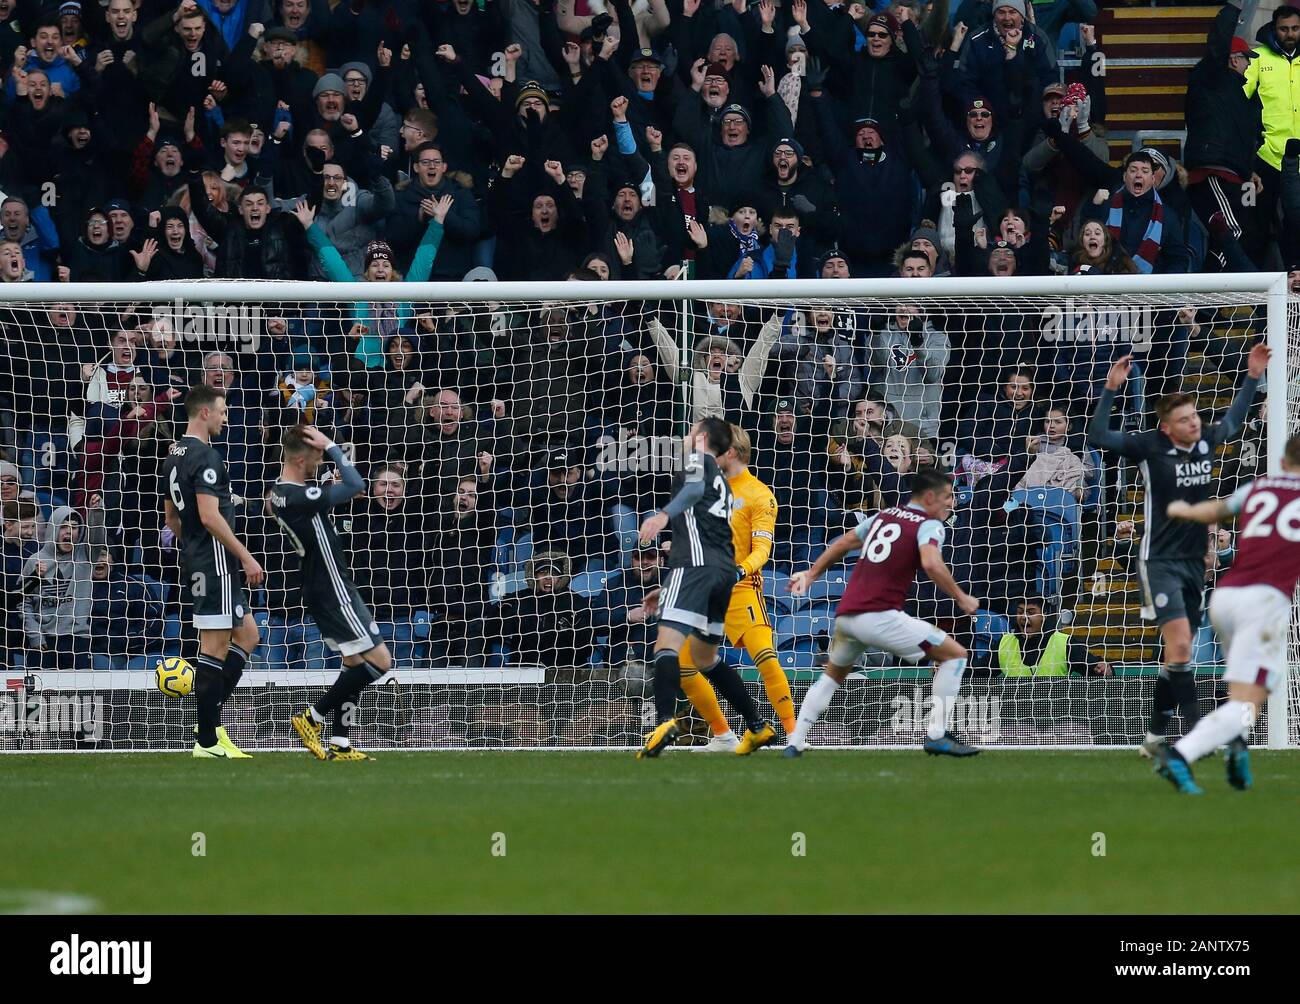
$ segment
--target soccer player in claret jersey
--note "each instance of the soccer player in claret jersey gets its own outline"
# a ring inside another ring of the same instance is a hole
[[[713,667],[709,672],[713,684],[742,715],[748,728],[741,742],[751,751],[772,743],[776,732],[763,720],[736,670],[716,658],[733,589],[738,576],[730,521],[733,495],[716,459],[732,448],[731,426],[719,418],[706,418],[694,427],[686,440],[683,470],[674,477],[673,498],[663,510],[645,520],[640,529],[641,542],[650,542],[667,526],[673,531],[668,575],[658,597],[647,606],[659,609],[660,623],[655,645],[654,670],[654,695],[658,725],[647,737],[637,759],[657,756],[677,739],[680,731],[675,716],[681,673],[678,653],[689,640],[692,665]]]
[[[764,606],[761,570],[772,553],[778,507],[775,496],[748,468],[752,448],[748,434],[739,426],[731,425],[732,447],[716,459],[733,493],[731,524],[736,560],[735,583],[724,624],[727,641],[733,646],[746,648],[763,681],[769,699],[789,736],[795,728],[795,709],[789,684],[776,655],[772,625]],[[706,676],[698,672],[691,659],[690,648],[685,646],[679,654],[682,674],[681,685],[691,703],[710,726],[713,736],[705,749],[746,755],[753,751],[733,734]]]
[[[932,688],[934,703],[924,749],[928,754],[964,757],[980,752],[960,740],[949,730],[967,659],[966,649],[940,629],[902,611],[919,567],[943,590],[955,599],[963,614],[974,615],[979,602],[959,587],[941,557],[945,521],[952,512],[954,497],[951,479],[942,472],[926,468],[913,475],[911,498],[906,506],[882,509],[833,542],[808,570],[791,575],[789,592],[800,596],[830,567],[858,548],[862,551],[836,612],[835,632],[825,672],[811,687],[801,707],[796,728],[783,755],[797,758],[806,748],[809,733],[866,648],[877,648],[912,662],[928,657],[936,666]]]
[[[195,664],[195,689],[198,719],[193,757],[203,759],[250,758],[236,747],[221,724],[222,708],[241,678],[250,653],[255,649],[259,636],[242,582],[256,588],[263,579],[263,569],[233,531],[234,504],[226,465],[210,440],[223,432],[228,413],[224,392],[201,383],[190,390],[185,399],[187,422],[185,435],[171,446],[161,472],[165,496],[165,522],[179,540],[182,589],[188,589],[193,607],[193,625],[198,629],[200,653]]]
[[[376,622],[348,574],[346,558],[329,514],[334,507],[347,502],[365,489],[365,482],[340,447],[313,426],[298,426],[287,430],[282,439],[283,461],[281,474],[271,491],[272,512],[300,558],[301,594],[305,605],[328,646],[341,654],[344,666],[335,683],[320,701],[290,719],[303,744],[319,759],[333,761],[364,761],[373,759],[351,745],[348,731],[362,689],[381,678],[393,664]],[[323,487],[313,481],[324,456],[330,457],[342,481]],[[321,743],[324,723],[332,712],[336,722],[328,749]]]
[[[1198,527],[1165,517],[1168,505],[1176,500],[1194,504],[1211,499],[1216,447],[1234,437],[1244,423],[1269,360],[1270,350],[1262,344],[1253,347],[1247,359],[1247,374],[1221,423],[1203,426],[1193,396],[1180,393],[1163,396],[1156,404],[1157,430],[1127,434],[1110,429],[1111,413],[1116,395],[1126,381],[1132,364],[1130,355],[1117,360],[1110,369],[1088,431],[1088,443],[1140,462],[1144,480],[1144,523],[1138,566],[1143,599],[1142,616],[1159,626],[1163,645],[1162,667],[1155,686],[1148,732],[1140,751],[1145,755],[1156,755],[1176,708],[1181,714],[1185,734],[1200,719],[1199,704],[1191,665],[1192,639],[1200,623],[1204,577],[1205,533]]]
[[[1282,463],[1283,474],[1256,479],[1226,499],[1190,503],[1177,501],[1168,504],[1167,516],[1197,524],[1221,523],[1241,514],[1246,521],[1233,565],[1220,579],[1210,601],[1210,618],[1227,657],[1224,679],[1228,686],[1228,699],[1170,748],[1167,744],[1156,751],[1156,772],[1170,781],[1180,793],[1201,794],[1190,769],[1193,762],[1224,745],[1227,780],[1234,789],[1247,790],[1252,782],[1246,737],[1270,691],[1287,684],[1286,642],[1288,637],[1292,598],[1300,578],[1300,436],[1296,435],[1286,443]]]

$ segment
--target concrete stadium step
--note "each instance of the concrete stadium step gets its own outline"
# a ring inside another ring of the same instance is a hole
[[[1107,646],[1089,646],[1089,650],[1094,656],[1110,663],[1133,662],[1153,662],[1156,656],[1157,648],[1137,645],[1131,646]]]
[[[1131,624],[1140,626],[1140,606],[1135,603],[1097,602],[1078,603],[1073,609],[1074,617],[1071,628],[1097,627],[1112,629]]]
[[[1100,13],[1097,22],[1098,42],[1107,59],[1107,126],[1112,162],[1118,163],[1131,149],[1132,133],[1148,130],[1180,130],[1184,124],[1184,107],[1188,68],[1204,54],[1206,34],[1219,8],[1215,6],[1135,7],[1110,7]],[[1153,145],[1167,147],[1171,152],[1178,153],[1175,141],[1157,141]]]
[[[1067,629],[1072,636],[1090,645],[1131,646],[1154,643],[1159,637],[1158,629],[1153,625],[1143,624],[1107,624],[1077,626],[1072,625]]]

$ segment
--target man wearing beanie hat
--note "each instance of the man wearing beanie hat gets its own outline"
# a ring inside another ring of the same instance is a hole
[[[713,111],[719,110],[730,103],[731,84],[730,73],[724,63],[717,62],[704,65],[702,82],[699,89],[700,98]]]
[[[860,118],[846,139],[844,128],[819,86],[810,88],[810,96],[825,148],[826,159],[833,172],[839,211],[834,242],[850,256],[856,276],[884,276],[893,273],[893,252],[909,233],[913,200],[912,167],[902,147],[886,141],[881,124],[871,117]]]
[[[762,213],[769,220],[773,211],[782,207],[798,213],[801,223],[799,252],[804,261],[810,261],[818,249],[834,242],[838,222],[834,190],[822,175],[803,164],[805,151],[797,139],[782,136],[773,147],[770,170],[760,196],[763,202]]]
[[[1025,0],[994,0],[993,21],[991,25],[969,37],[961,52],[957,75],[958,92],[961,102],[968,107],[975,98],[983,96],[988,100],[996,117],[1003,122],[1011,121],[1011,98],[1006,89],[1006,80],[1031,78],[1037,93],[1055,79],[1051,43],[1026,20]]]
[[[1245,71],[1258,54],[1242,39],[1234,35],[1239,10],[1229,4],[1219,12],[1207,37],[1207,52],[1190,72],[1185,102],[1187,137],[1183,150],[1188,176],[1188,197],[1198,217],[1208,225],[1216,213],[1222,213],[1225,226],[1257,265],[1264,265],[1266,229],[1260,225],[1255,175],[1255,153],[1263,142],[1263,108],[1258,94],[1248,95],[1244,89]],[[1227,262],[1222,250],[1212,252],[1221,269]]]
[[[276,99],[288,103],[291,120],[298,122],[310,122],[313,116],[313,91],[318,79],[316,74],[298,62],[300,43],[294,32],[284,26],[271,27],[261,36],[260,45],[263,58],[248,64],[252,79],[251,93],[268,95],[262,102],[250,106],[249,113],[262,127],[268,137],[274,134],[274,106]]]
[[[638,183],[630,179],[614,186],[613,212],[606,235],[599,246],[606,252],[618,257],[624,264],[624,278],[647,279],[662,278],[664,269],[670,260],[668,243],[663,235],[669,232],[668,217],[658,205],[648,209],[644,208]],[[680,257],[680,243],[672,257]]]
[[[531,110],[544,120],[549,110],[549,97],[544,89],[537,81],[527,81],[519,89],[514,102],[516,112],[522,116]]]
[[[386,69],[381,72],[376,91],[372,93],[372,84],[376,83],[368,63],[358,61],[345,63],[338,71],[343,80],[349,108],[353,110],[369,136],[373,147],[386,146],[393,150],[399,149],[400,117],[383,99],[387,84],[388,74]]]
[[[931,149],[940,163],[949,163],[966,150],[974,152],[983,158],[986,170],[998,178],[1005,191],[1013,191],[1018,179],[1020,152],[1001,141],[999,124],[990,100],[982,94],[974,96],[966,103],[962,128],[956,129],[944,111],[937,77],[931,74],[923,76],[916,104],[919,116],[931,140]]]
[[[858,113],[893,125],[917,75],[915,57],[902,51],[896,42],[900,29],[899,21],[888,13],[867,13],[847,25],[838,20],[848,14],[845,7],[828,8],[810,4],[804,13],[795,12],[796,21],[808,50],[809,60],[819,60],[824,66],[850,65],[849,61],[838,56],[840,35],[846,35],[844,43],[849,54],[853,56],[854,38],[860,48],[851,62],[851,106]],[[927,46],[909,19],[902,27],[910,53],[921,53]],[[810,90],[819,87],[824,77],[823,73],[806,77],[804,86]]]
[[[716,205],[726,205],[739,191],[755,191],[761,189],[770,150],[777,139],[794,135],[788,108],[777,93],[774,75],[765,71],[759,85],[761,96],[755,106],[756,115],[739,103],[728,104],[715,114],[704,100],[688,100],[680,103],[674,124],[679,136],[696,152],[702,184]]]
[[[312,99],[317,101],[317,108],[323,112],[319,100],[322,96],[337,95],[341,102],[346,100],[345,84],[341,76],[336,73],[327,73],[318,79],[312,90]]]
[[[847,257],[838,247],[833,247],[818,259],[816,278],[851,278],[851,267]]]

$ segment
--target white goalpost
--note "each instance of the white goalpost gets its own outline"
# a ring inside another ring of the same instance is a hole
[[[929,584],[915,584],[908,609],[954,633],[973,653],[957,711],[957,730],[991,748],[1122,748],[1142,741],[1161,645],[1142,615],[1134,555],[1143,532],[1142,479],[1135,465],[1089,447],[1085,433],[1106,368],[1122,353],[1136,361],[1110,427],[1147,431],[1160,395],[1190,393],[1207,424],[1228,416],[1250,344],[1263,339],[1273,351],[1268,372],[1240,427],[1212,457],[1216,496],[1278,466],[1286,438],[1300,429],[1300,299],[1288,295],[1285,273],[1260,274],[761,281],[504,283],[331,283],[212,280],[130,284],[25,284],[0,288],[0,449],[4,487],[5,634],[0,652],[0,751],[186,750],[194,720],[193,698],[170,699],[153,686],[157,658],[198,655],[157,474],[171,442],[184,433],[184,390],[202,381],[228,390],[230,425],[213,443],[226,458],[237,500],[235,530],[267,571],[266,585],[249,593],[262,639],[223,715],[234,741],[251,750],[296,748],[288,718],[331,684],[340,664],[306,614],[296,583],[296,557],[265,504],[279,470],[279,435],[302,420],[322,425],[355,459],[368,489],[332,514],[354,578],[396,659],[392,674],[363,693],[352,737],[373,749],[631,749],[653,714],[646,664],[655,628],[652,595],[672,544],[636,545],[639,521],[666,499],[680,435],[702,415],[722,415],[749,434],[754,474],[772,487],[780,506],[761,613],[798,703],[820,669],[852,561],[831,571],[808,597],[791,597],[785,582],[862,514],[903,498],[910,472],[932,463],[954,474],[958,497],[944,554],[957,580],[983,603],[975,618],[964,618]],[[929,673],[871,652],[810,740],[817,747],[906,748],[924,741]],[[1273,694],[1252,741],[1275,749],[1300,747],[1300,616],[1291,618],[1288,683]],[[1217,698],[1223,659],[1208,629],[1196,637],[1197,688],[1204,708]],[[1232,533],[1206,542],[1207,592],[1233,555]],[[724,647],[765,708],[764,688],[742,640]],[[1037,611],[1043,624],[1018,625],[1017,613]]]

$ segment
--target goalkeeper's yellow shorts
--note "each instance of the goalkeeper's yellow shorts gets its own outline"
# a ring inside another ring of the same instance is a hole
[[[762,627],[771,631],[772,624],[766,610],[764,596],[746,580],[733,589],[725,620],[725,634],[729,643],[734,647],[741,647],[744,636],[754,627]]]

